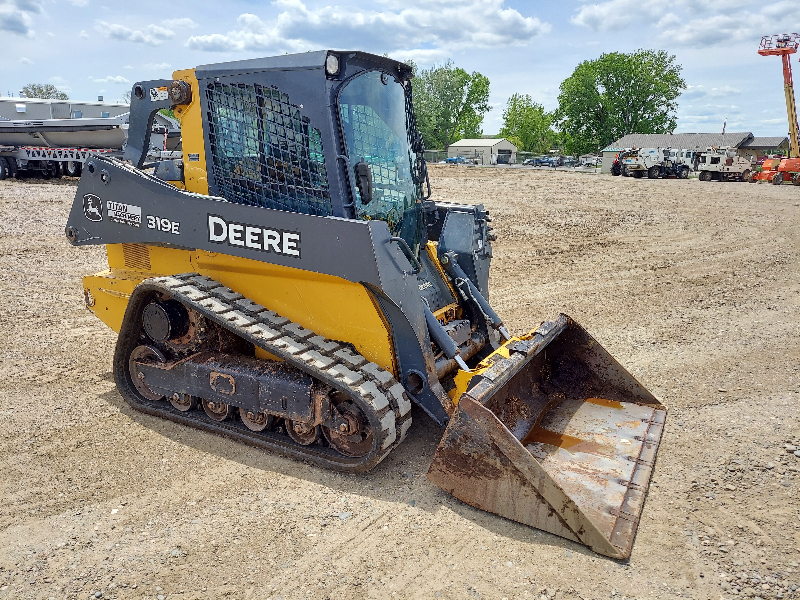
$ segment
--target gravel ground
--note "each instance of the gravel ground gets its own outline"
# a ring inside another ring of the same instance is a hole
[[[408,439],[372,473],[358,476],[333,474],[131,411],[116,392],[110,370],[115,336],[83,307],[81,276],[105,268],[103,248],[71,248],[62,231],[75,191],[75,181],[0,181],[0,266],[5,274],[0,280],[0,414],[3,418],[0,524],[0,598],[309,599],[411,598],[699,598],[800,598],[800,459],[791,448],[800,448],[800,279],[800,193],[796,187],[670,180],[638,180],[564,172],[431,166],[434,199],[483,203],[491,210],[497,234],[490,300],[512,331],[526,331],[562,311],[574,317],[671,410],[652,484],[630,561],[613,561],[567,541],[468,507],[427,482],[425,474],[442,431],[417,409]]]

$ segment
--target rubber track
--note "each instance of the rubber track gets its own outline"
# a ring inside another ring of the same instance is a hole
[[[331,448],[319,445],[301,446],[286,435],[275,432],[252,432],[239,422],[238,415],[224,422],[212,422],[201,409],[181,413],[165,401],[157,402],[142,399],[135,393],[125,393],[132,385],[121,385],[119,368],[115,367],[118,385],[123,396],[137,410],[221,435],[293,458],[303,459],[323,467],[341,471],[360,472],[370,470],[387,456],[405,437],[412,422],[410,412],[411,402],[402,385],[388,372],[342,343],[327,339],[257,304],[211,278],[194,273],[146,279],[137,286],[131,297],[145,292],[159,292],[179,301],[224,328],[337,390],[341,391],[358,403],[367,416],[377,439],[370,453],[360,458],[345,457]],[[124,340],[121,332],[114,364],[126,359],[135,344],[135,340]]]

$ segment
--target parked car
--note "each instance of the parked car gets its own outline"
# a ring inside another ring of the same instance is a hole
[[[462,156],[458,155],[457,156],[449,157],[443,161],[447,164],[467,164],[468,161]]]
[[[576,159],[572,157],[564,157],[562,160],[562,166],[567,167],[574,167],[578,164]]]
[[[601,165],[601,159],[598,157],[589,157],[584,159],[580,166],[585,167],[595,168]]]
[[[523,161],[523,165],[536,166],[545,166],[549,164],[549,157],[533,157]]]

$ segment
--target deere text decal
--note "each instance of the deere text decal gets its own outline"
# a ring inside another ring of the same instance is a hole
[[[300,233],[298,232],[265,228],[260,226],[233,222],[228,222],[222,217],[208,214],[208,238],[210,242],[235,246],[300,258]]]

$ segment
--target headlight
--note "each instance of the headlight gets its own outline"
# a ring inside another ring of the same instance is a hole
[[[338,56],[332,54],[328,54],[326,59],[325,66],[326,74],[329,76],[334,76],[338,74],[340,66]]]

